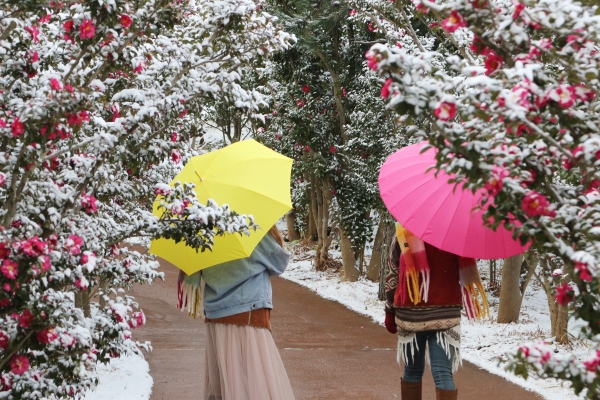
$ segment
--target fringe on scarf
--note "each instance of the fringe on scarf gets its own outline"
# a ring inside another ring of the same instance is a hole
[[[427,259],[424,242],[410,232],[399,224],[396,224],[396,235],[401,251],[401,256],[400,263],[403,258],[406,268],[399,268],[401,276],[399,282],[406,281],[406,286],[400,285],[401,290],[400,294],[403,302],[406,297],[407,292],[411,300],[415,305],[422,301],[426,303],[428,300],[430,277],[430,271]]]
[[[201,273],[197,272],[189,276],[180,270],[179,272],[177,285],[178,291],[178,295],[176,308],[183,310],[187,308],[188,315],[194,318],[199,317],[204,318],[202,302],[202,290]]]
[[[452,372],[455,373],[462,364],[462,360],[460,347],[461,327],[458,325],[454,327],[446,330],[436,332],[436,341],[444,350],[449,359],[452,358]],[[398,341],[397,360],[398,364],[402,361],[407,366],[410,353],[411,358],[411,363],[414,363],[414,354],[420,350],[416,339],[416,332],[403,332],[398,333]],[[426,354],[425,358],[428,364],[430,363],[429,348],[426,341],[425,347]]]
[[[459,257],[459,263],[460,279],[463,303],[467,316],[470,320],[480,320],[490,316],[490,311],[487,296],[480,278],[477,267],[476,260],[471,258]]]

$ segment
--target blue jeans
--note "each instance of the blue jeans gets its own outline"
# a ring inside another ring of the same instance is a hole
[[[438,344],[435,331],[430,332],[416,332],[416,339],[418,349],[414,347],[414,358],[409,346],[407,362],[405,368],[403,380],[409,382],[421,382],[424,373],[425,363],[426,343],[429,348],[431,370],[436,388],[444,390],[455,390],[452,371],[452,361],[454,354],[454,348],[450,346],[450,359],[443,348]]]

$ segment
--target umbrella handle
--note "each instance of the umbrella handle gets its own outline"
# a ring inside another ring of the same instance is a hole
[[[200,180],[200,182],[203,182],[204,179],[202,178],[198,172],[199,171],[194,171],[196,175],[197,175]]]

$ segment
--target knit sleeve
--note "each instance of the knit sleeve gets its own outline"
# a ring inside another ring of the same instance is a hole
[[[386,312],[393,312],[394,306],[394,297],[399,280],[399,266],[400,254],[401,250],[396,238],[395,237],[393,242],[392,242],[390,254],[388,258],[388,273],[386,274],[385,289],[386,301],[385,308]]]

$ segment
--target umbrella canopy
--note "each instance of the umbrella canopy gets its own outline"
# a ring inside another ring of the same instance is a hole
[[[248,235],[231,234],[215,237],[213,251],[198,252],[181,242],[177,244],[172,240],[160,239],[152,241],[150,252],[163,258],[180,268],[189,275],[194,272],[221,263],[250,256],[255,247],[277,220],[292,208],[290,192],[290,184],[292,160],[252,140],[245,140],[206,154],[193,157],[173,180],[171,185],[178,181],[182,183],[194,183],[197,196],[200,202],[206,203],[210,199],[215,200],[219,205],[228,204],[232,210],[240,214],[252,214],[260,229]],[[154,214],[159,215],[157,200],[154,204]]]
[[[476,209],[483,195],[483,188],[474,194],[468,190],[462,190],[461,184],[455,189],[454,184],[449,183],[450,176],[441,170],[435,177],[435,169],[425,172],[436,164],[435,155],[436,150],[432,148],[421,154],[423,148],[428,142],[422,142],[401,149],[390,156],[381,167],[378,181],[381,196],[388,210],[404,227],[423,241],[443,250],[465,257],[488,259],[505,258],[522,253],[527,250],[529,244],[523,246],[517,241],[513,240],[510,232],[501,226],[495,231],[483,225],[483,210]]]

